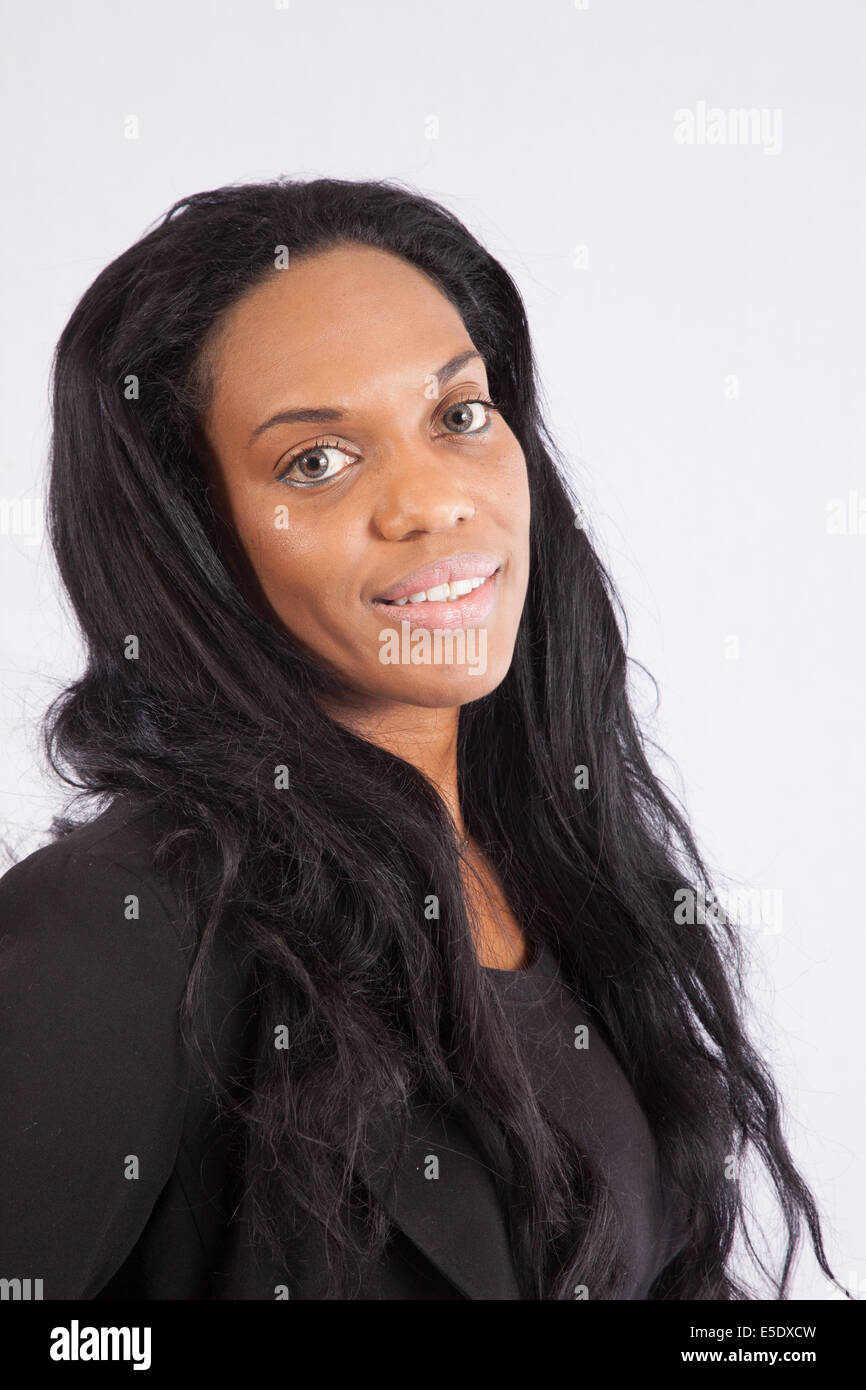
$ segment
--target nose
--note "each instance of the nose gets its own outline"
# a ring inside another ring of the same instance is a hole
[[[432,532],[449,529],[459,523],[474,518],[477,509],[461,478],[463,470],[453,457],[437,456],[435,446],[428,450],[421,449],[411,453],[404,447],[386,462],[382,460],[374,475],[375,498],[373,524],[379,535],[387,540],[399,540],[415,532]]]

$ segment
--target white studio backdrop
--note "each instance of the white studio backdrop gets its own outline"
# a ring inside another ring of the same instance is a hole
[[[61,797],[37,759],[37,721],[50,697],[79,671],[81,654],[55,579],[40,521],[48,434],[47,382],[53,346],[76,300],[97,274],[181,196],[225,183],[276,177],[397,177],[449,206],[512,272],[527,303],[552,431],[572,467],[594,537],[623,596],[630,623],[629,653],[656,677],[662,700],[648,728],[671,758],[657,767],[685,804],[710,865],[745,901],[754,1026],[785,1098],[791,1148],[820,1203],[834,1272],[858,1297],[866,1294],[862,857],[864,831],[863,598],[866,567],[864,147],[866,12],[858,0],[583,0],[439,0],[438,4],[209,0],[11,4],[3,5],[4,248],[0,572],[2,580],[2,832],[9,862],[39,845]],[[796,1272],[795,1298],[833,1296],[808,1252]],[[637,671],[639,707],[650,710],[652,690]]]

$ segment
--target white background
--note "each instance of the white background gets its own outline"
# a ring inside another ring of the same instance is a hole
[[[863,585],[866,533],[829,534],[827,505],[852,493],[864,509],[864,7],[856,0],[588,0],[337,3],[148,0],[148,4],[78,2],[4,6],[4,170],[2,498],[41,496],[47,445],[47,384],[52,348],[77,299],[105,264],[135,240],[180,196],[224,183],[287,176],[398,177],[452,208],[513,274],[527,303],[552,428],[574,471],[595,537],[626,601],[632,655],[658,679],[662,702],[650,729],[672,760],[658,769],[685,803],[711,867],[734,885],[781,891],[782,921],[747,926],[755,1032],[783,1090],[793,1153],[822,1206],[832,1266],[842,1282],[865,1294],[863,946]],[[16,858],[40,844],[59,797],[36,758],[36,722],[50,696],[79,671],[80,652],[53,578],[48,548],[5,523],[0,539],[3,639],[1,812],[7,852]],[[781,111],[781,147],[677,144],[674,112],[699,104]],[[795,1279],[795,1297],[829,1297],[833,1290],[806,1256]],[[139,118],[139,139],[125,139],[127,117]],[[642,710],[652,694],[644,679],[635,688]]]

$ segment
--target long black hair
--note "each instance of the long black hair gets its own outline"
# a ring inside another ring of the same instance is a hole
[[[280,180],[227,186],[185,198],[102,272],[82,297],[60,337],[54,361],[48,532],[87,645],[86,672],[51,705],[43,732],[54,769],[85,798],[138,797],[160,803],[167,825],[156,849],[197,924],[199,943],[181,1016],[191,1044],[207,1052],[198,1034],[209,954],[221,933],[253,964],[257,1001],[251,1084],[234,1108],[257,1236],[277,1255],[289,1247],[298,1210],[323,1223],[336,1297],[350,1297],[366,1261],[383,1251],[390,1223],[375,1201],[360,1199],[353,1165],[375,1113],[397,1116],[399,1144],[413,1095],[476,1115],[506,1201],[516,1268],[525,1298],[571,1299],[578,1283],[597,1299],[621,1297],[624,1275],[615,1211],[603,1175],[537,1101],[473,946],[452,819],[419,769],[330,719],[319,697],[337,692],[336,680],[242,592],[208,482],[200,430],[212,389],[209,350],[225,310],[291,259],[350,242],[387,249],[426,273],[456,308],[487,366],[492,396],[525,453],[531,499],[530,580],[511,665],[499,687],[459,710],[458,787],[465,825],[491,858],[530,943],[552,947],[567,978],[599,1020],[647,1115],[665,1170],[690,1207],[688,1244],[655,1281],[652,1299],[759,1298],[730,1269],[739,1235],[776,1298],[786,1297],[804,1217],[821,1269],[831,1278],[815,1203],[786,1146],[775,1084],[744,1030],[743,942],[723,912],[683,925],[675,908],[684,885],[713,899],[713,887],[682,808],[653,772],[630,701],[621,605],[592,543],[541,409],[525,308],[513,280],[449,210],[395,181]],[[764,1262],[748,1236],[745,1199],[729,1165],[754,1153],[765,1165],[781,1207],[788,1239],[777,1271]],[[274,1048],[274,1028],[287,1025],[291,1046]]]

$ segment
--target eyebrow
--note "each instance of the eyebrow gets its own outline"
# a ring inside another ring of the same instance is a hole
[[[333,407],[308,407],[277,412],[254,429],[248,441],[247,449],[267,430],[280,425],[295,423],[326,423],[344,420],[348,417],[347,412]],[[482,355],[476,349],[472,348],[455,355],[436,372],[437,383],[440,389],[472,359],[477,358],[483,361]]]

